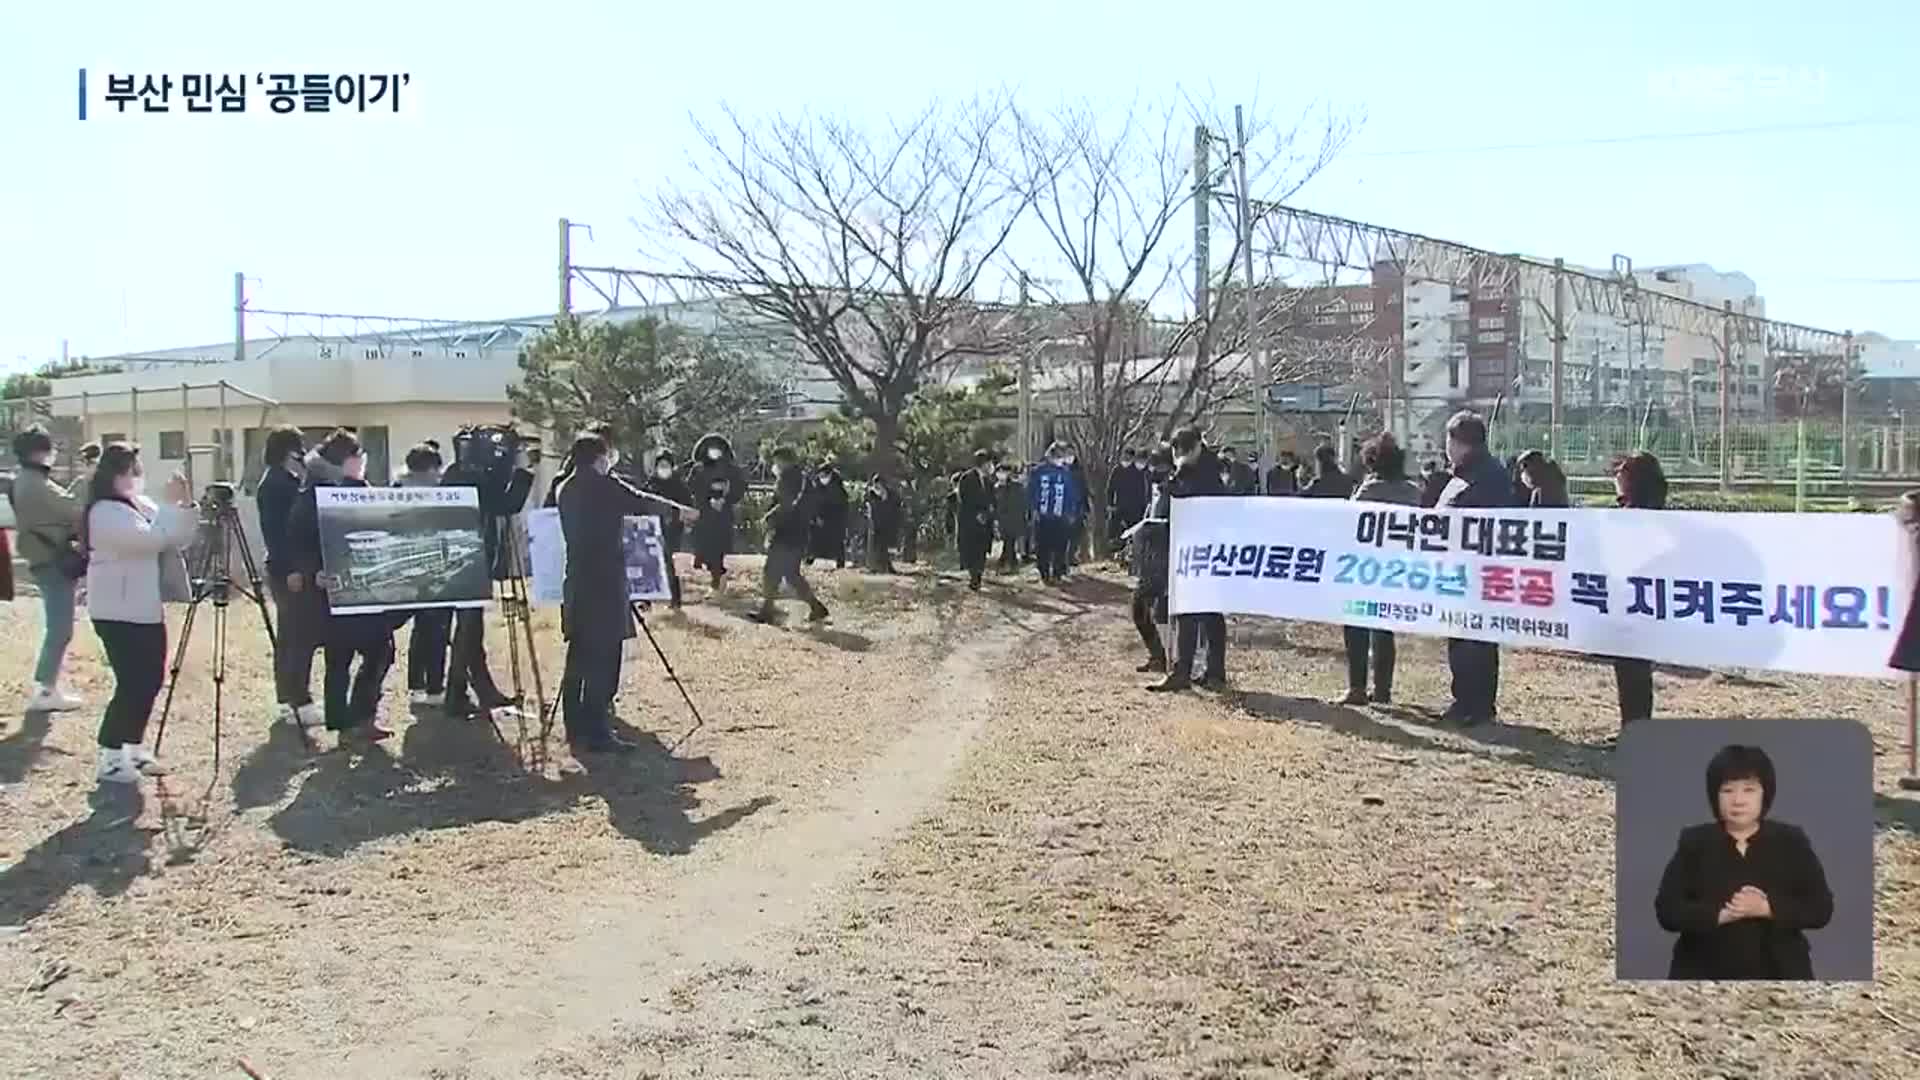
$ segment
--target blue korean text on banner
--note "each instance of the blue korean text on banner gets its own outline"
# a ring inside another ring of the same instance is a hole
[[[1894,675],[1887,665],[1908,594],[1899,556],[1907,537],[1887,515],[1720,513],[1599,509],[1422,510],[1365,503],[1202,497],[1174,501],[1172,514],[1170,608],[1174,612],[1221,612],[1326,622],[1715,668],[1755,668],[1873,677]]]

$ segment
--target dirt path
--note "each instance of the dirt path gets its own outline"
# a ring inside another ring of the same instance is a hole
[[[578,911],[534,964],[517,955],[497,955],[485,940],[456,938],[435,944],[478,978],[445,997],[438,1012],[410,1025],[404,1037],[363,1045],[344,1057],[316,1057],[282,1070],[287,1077],[527,1077],[533,1075],[650,1075],[627,1042],[612,1035],[669,1021],[675,985],[691,972],[729,968],[765,955],[793,953],[792,934],[935,801],[985,724],[995,689],[994,668],[1024,639],[1072,616],[1044,609],[1010,614],[1001,625],[958,646],[931,675],[923,711],[899,739],[819,807],[740,846],[729,858],[675,882],[663,895],[616,900]]]

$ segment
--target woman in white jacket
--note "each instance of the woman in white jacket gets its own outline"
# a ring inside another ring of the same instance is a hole
[[[123,442],[106,446],[89,484],[83,534],[90,556],[87,577],[88,610],[116,683],[100,726],[97,778],[102,783],[133,783],[144,775],[163,775],[166,771],[143,745],[148,720],[164,679],[167,656],[167,638],[162,597],[162,557],[179,561],[179,552],[193,540],[196,523],[185,478],[175,473],[165,490],[166,505],[157,505],[143,494],[143,471],[136,448]]]

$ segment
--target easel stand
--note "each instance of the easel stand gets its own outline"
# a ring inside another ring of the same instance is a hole
[[[652,632],[645,615],[646,605],[640,601],[629,601],[630,613],[659,660],[668,678],[680,693],[693,719],[693,725],[666,748],[671,754],[704,726],[704,720],[690,694]],[[542,748],[546,745],[562,702],[557,700],[544,709],[539,741]]]
[[[1920,679],[1910,674],[1906,684],[1907,747],[1906,774],[1897,781],[1903,790],[1920,791],[1920,755]]]

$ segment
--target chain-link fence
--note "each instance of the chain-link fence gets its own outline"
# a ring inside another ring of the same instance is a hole
[[[1920,471],[1920,428],[1909,435],[1905,424],[1855,423],[1844,426],[1836,420],[1810,419],[1804,422],[1742,423],[1730,427],[1727,450],[1733,478],[1792,482],[1800,472],[1802,460],[1808,479],[1836,479],[1849,467],[1852,477],[1911,477]],[[1597,472],[1615,457],[1643,449],[1658,456],[1670,477],[1718,477],[1722,450],[1717,418],[1704,418],[1700,426],[1654,422],[1643,426],[1622,420],[1563,424],[1559,458],[1570,475]],[[1536,448],[1546,450],[1552,446],[1551,425],[1537,422],[1515,422],[1502,418],[1494,425],[1490,438],[1496,452],[1505,457]]]

